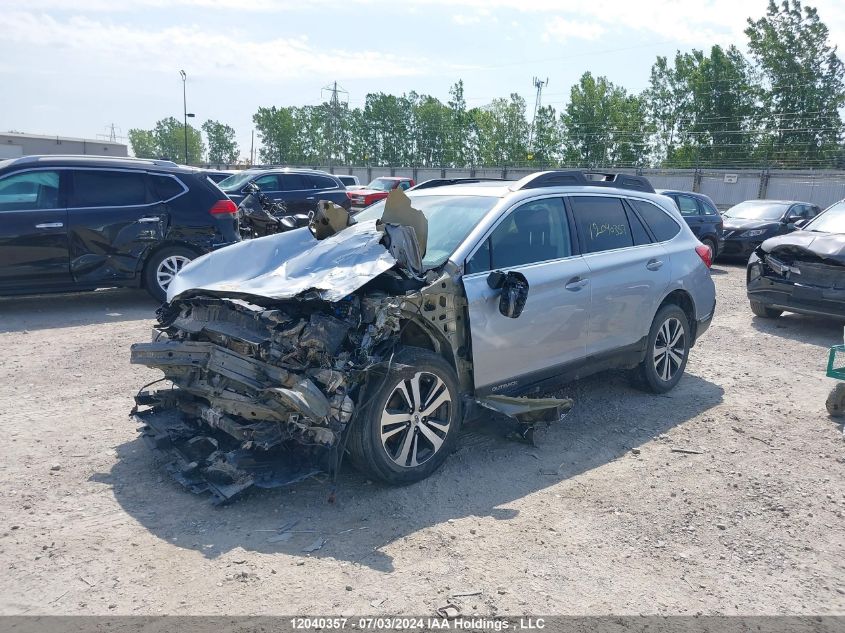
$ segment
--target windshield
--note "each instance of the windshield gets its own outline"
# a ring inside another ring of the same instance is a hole
[[[424,268],[433,268],[443,264],[483,217],[497,202],[499,198],[476,196],[422,196],[416,197],[409,195],[412,201],[412,206],[422,212],[428,220],[428,232],[427,247],[423,262]],[[380,201],[355,215],[356,222],[381,218],[386,201]]]
[[[237,174],[228,177],[220,181],[218,185],[222,190],[227,191],[238,190],[258,175],[257,172],[247,170]]]
[[[833,205],[826,210],[803,227],[804,230],[819,232],[825,232],[841,234],[845,234],[845,199]]]
[[[777,203],[765,201],[747,201],[736,205],[727,210],[723,215],[724,217],[754,220],[769,220],[773,221],[780,220],[786,211],[791,205],[788,203]]]
[[[379,191],[384,191],[388,192],[395,188],[397,181],[391,179],[383,178],[378,178],[369,183],[368,188]]]

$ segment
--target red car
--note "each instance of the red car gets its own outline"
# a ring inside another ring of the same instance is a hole
[[[347,195],[350,199],[353,210],[359,210],[387,197],[389,192],[394,189],[399,188],[406,190],[415,185],[415,181],[407,177],[389,177],[385,176],[374,179],[366,188],[348,191]]]

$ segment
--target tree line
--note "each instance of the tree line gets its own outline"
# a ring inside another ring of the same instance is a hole
[[[445,103],[431,95],[368,93],[362,108],[336,102],[298,107],[259,107],[252,119],[261,144],[257,159],[262,164],[409,166],[413,167],[546,166],[598,167],[602,166],[691,168],[700,167],[845,168],[845,131],[840,111],[845,105],[845,69],[816,10],[796,0],[770,1],[763,17],[746,21],[747,55],[734,46],[677,52],[674,58],[658,57],[652,67],[647,88],[637,95],[605,78],[586,71],[571,89],[568,102],[560,112],[550,105],[529,113],[525,99],[517,94],[495,99],[484,107],[467,107],[463,81],[455,82]],[[207,151],[199,130],[189,128],[189,159],[202,156],[210,163],[237,163],[238,151],[233,129],[213,120],[202,125],[207,141]],[[184,157],[184,129],[177,119],[164,119],[152,131],[130,130],[130,139],[135,155]]]

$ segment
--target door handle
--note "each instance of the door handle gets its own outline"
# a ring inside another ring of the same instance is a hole
[[[157,217],[145,217],[140,219],[139,218],[138,223],[157,223],[161,221],[161,218]]]
[[[314,196],[310,196],[305,199],[307,200],[314,200]]]
[[[657,271],[662,267],[664,262],[662,260],[652,259],[646,264],[646,268],[651,271]]]
[[[62,228],[64,225],[60,222],[54,222],[52,223],[44,223],[35,225],[35,228],[39,229],[58,228]]]
[[[569,280],[565,285],[565,289],[572,291],[578,291],[583,288],[589,283],[588,279],[581,278],[576,276]]]

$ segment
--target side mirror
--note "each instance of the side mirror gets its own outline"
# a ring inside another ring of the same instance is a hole
[[[502,315],[509,318],[518,318],[523,311],[528,295],[529,285],[524,275],[513,271],[506,273],[499,271],[493,271],[488,275],[487,280],[488,285],[491,289],[500,291],[499,310]]]
[[[803,227],[808,221],[807,219],[798,219],[793,222],[791,222],[786,226],[790,230],[795,230]]]

